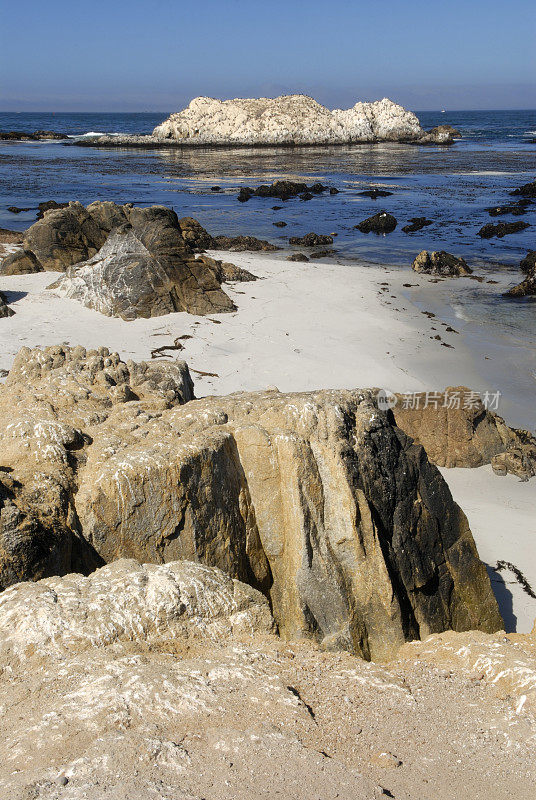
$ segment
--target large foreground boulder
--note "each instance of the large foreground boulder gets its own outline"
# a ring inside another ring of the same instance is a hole
[[[180,406],[190,390],[184,366],[160,364],[152,381],[150,365],[123,365],[115,355],[85,354],[82,349],[55,348],[43,351],[22,351],[0,392],[0,466],[19,484],[30,509],[45,507],[80,534],[91,550],[107,563],[124,556],[155,564],[187,558],[217,567],[268,595],[278,628],[286,638],[312,637],[326,648],[348,649],[369,658],[388,657],[403,641],[451,628],[497,630],[502,624],[485,570],[479,559],[464,513],[456,506],[437,468],[430,464],[425,453],[393,425],[392,416],[379,410],[372,391],[325,391],[286,395],[274,391],[192,401]],[[6,576],[16,571],[17,552],[2,557]],[[61,490],[72,513],[70,518],[55,499]]]
[[[224,145],[258,145],[281,144],[305,145],[318,144],[341,144],[383,141],[437,142],[452,143],[453,137],[449,131],[437,129],[427,135],[414,114],[386,98],[372,103],[357,102],[352,108],[330,110],[306,95],[288,95],[273,98],[236,99],[223,101],[207,97],[197,97],[181,112],[173,114],[154,129],[152,139],[172,140],[191,145],[213,144]]]
[[[501,417],[485,406],[480,396],[466,387],[449,387],[443,392],[427,392],[396,396],[397,401],[393,408],[396,424],[417,443],[423,446],[430,460],[438,466],[472,468],[491,463],[496,474],[512,473],[525,480],[536,474],[536,438],[528,431],[510,428]]]
[[[275,796],[353,800],[392,797],[396,800],[449,799],[468,796],[507,800],[514,785],[518,800],[532,800],[536,777],[532,741],[535,733],[536,641],[529,636],[490,635],[477,632],[438,634],[403,646],[396,661],[388,664],[367,663],[346,653],[322,652],[310,642],[282,643],[276,635],[267,599],[250,587],[215,568],[184,561],[152,566],[121,558],[86,577],[76,574],[13,586],[0,595],[0,707],[3,713],[0,746],[0,796],[16,800],[117,800],[151,798],[158,800],[271,800]]]
[[[458,277],[472,274],[472,271],[463,258],[451,254],[445,251],[434,251],[430,252],[423,250],[417,255],[412,264],[412,269],[419,273],[443,277]]]

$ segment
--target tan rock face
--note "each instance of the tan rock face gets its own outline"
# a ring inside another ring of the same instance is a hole
[[[88,352],[83,348],[50,347],[43,350],[23,348],[18,354],[4,386],[0,388],[0,572],[0,589],[22,580],[31,580],[75,570],[86,573],[103,564],[103,559],[84,538],[74,504],[77,471],[91,440],[86,431],[89,427],[105,420],[115,405],[134,400],[139,406],[148,401],[153,409],[187,401],[193,397],[193,386],[185,362],[177,362],[173,365],[125,363],[105,348]]]
[[[413,396],[410,404],[405,404],[403,395],[397,395],[397,403],[393,410],[397,426],[417,443],[422,445],[431,461],[441,467],[477,467],[490,463],[498,474],[514,473],[525,480],[536,474],[536,439],[530,432],[509,428],[501,417],[486,409],[479,397],[466,387],[448,387],[444,392],[418,393]],[[470,396],[472,401],[466,405],[464,398]]]
[[[124,365],[115,357],[59,348],[21,353],[0,395],[0,464],[23,488],[32,509],[46,507],[78,532],[95,557],[108,562],[121,557],[159,563],[187,558],[214,566],[268,594],[279,630],[286,637],[313,637],[325,647],[350,649],[367,657],[384,658],[405,641],[449,628],[494,630],[503,627],[486,573],[478,558],[466,518],[454,502],[438,470],[429,463],[423,450],[410,442],[376,406],[373,393],[365,391],[327,391],[285,395],[273,391],[188,402],[191,388],[185,366],[159,365],[156,377],[149,365]],[[60,489],[72,514],[69,518],[58,500]],[[16,555],[9,555],[2,560],[13,572]]]

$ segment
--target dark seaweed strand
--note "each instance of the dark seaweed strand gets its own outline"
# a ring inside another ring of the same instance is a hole
[[[498,573],[506,569],[510,570],[514,575],[517,581],[525,592],[527,594],[536,600],[536,594],[523,574],[517,567],[510,562],[498,560],[496,566],[491,568]]]

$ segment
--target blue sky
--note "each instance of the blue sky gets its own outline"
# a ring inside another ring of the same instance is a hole
[[[199,94],[224,98],[305,92],[331,107],[352,105],[357,99],[372,100],[387,96],[413,109],[536,108],[536,0],[384,0],[380,2],[355,0],[196,0],[85,0],[27,0],[15,3],[3,0],[0,37],[0,110],[174,111]]]

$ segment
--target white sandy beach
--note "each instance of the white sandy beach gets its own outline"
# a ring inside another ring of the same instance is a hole
[[[106,317],[45,289],[59,276],[53,272],[0,278],[0,285],[16,314],[0,321],[0,368],[8,370],[19,347],[65,343],[90,347],[107,346],[126,359],[151,359],[151,349],[173,344],[175,337],[187,335],[182,352],[169,351],[167,355],[186,359],[192,372],[197,396],[263,389],[275,386],[283,392],[325,388],[362,388],[374,386],[402,392],[422,391],[462,385],[481,391],[488,389],[458,334],[445,332],[445,326],[412,305],[402,284],[422,285],[430,279],[397,268],[316,263],[288,263],[283,255],[220,253],[211,254],[249,269],[262,280],[224,287],[238,306],[238,312],[210,317],[198,317],[184,313],[131,322]],[[512,561],[522,571],[531,585],[536,587],[536,480],[522,483],[512,476],[496,477],[488,466],[477,470],[442,470],[455,498],[467,514],[482,559],[491,566],[498,560]],[[492,575],[509,630],[529,631],[536,615],[536,602],[524,593],[509,572]],[[439,335],[449,348],[432,337]]]

